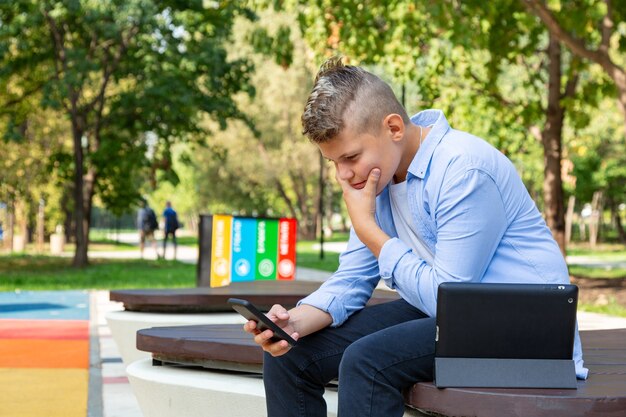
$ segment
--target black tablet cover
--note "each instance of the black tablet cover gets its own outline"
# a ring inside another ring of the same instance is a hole
[[[574,285],[564,284],[502,284],[480,283],[455,283],[445,282],[438,287],[436,357],[511,359],[572,359],[575,331],[578,288]]]

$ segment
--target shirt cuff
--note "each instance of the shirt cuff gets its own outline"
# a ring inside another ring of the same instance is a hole
[[[336,327],[341,325],[347,320],[348,316],[346,309],[340,303],[336,302],[336,297],[331,294],[321,292],[318,290],[298,302],[297,305],[305,304],[310,305],[323,311],[331,315],[333,321],[330,327]]]
[[[411,251],[411,248],[399,239],[397,238],[391,238],[385,243],[381,249],[378,260],[379,264],[380,275],[390,289],[395,289],[396,285],[393,279],[393,273],[399,261],[406,253]]]

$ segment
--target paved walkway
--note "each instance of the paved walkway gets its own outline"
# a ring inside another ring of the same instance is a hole
[[[606,260],[598,259],[593,257],[585,256],[569,256],[566,258],[568,265],[583,265],[589,267],[598,267],[608,269],[606,270],[621,268],[626,268],[626,260]]]
[[[92,375],[91,366],[98,366],[99,356],[90,357],[90,347],[97,345],[97,338],[90,343],[90,294],[86,291],[26,291],[0,293],[0,416],[13,417],[85,417],[91,382],[98,386],[97,373]]]

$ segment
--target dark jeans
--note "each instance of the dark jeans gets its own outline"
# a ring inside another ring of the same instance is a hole
[[[435,319],[429,317],[403,300],[399,300],[366,308],[351,316],[341,327],[327,328],[303,338],[285,355],[275,358],[265,352],[264,361],[264,378],[268,417],[305,416],[327,416],[326,404],[323,398],[324,386],[338,377],[339,417],[346,417],[388,417],[403,416],[404,404],[402,390],[419,381],[429,381],[433,379],[433,370],[435,343]]]

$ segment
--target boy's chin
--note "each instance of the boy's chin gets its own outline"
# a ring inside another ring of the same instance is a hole
[[[379,183],[376,190],[376,196],[379,196],[387,186],[388,185],[390,181],[386,183]]]

